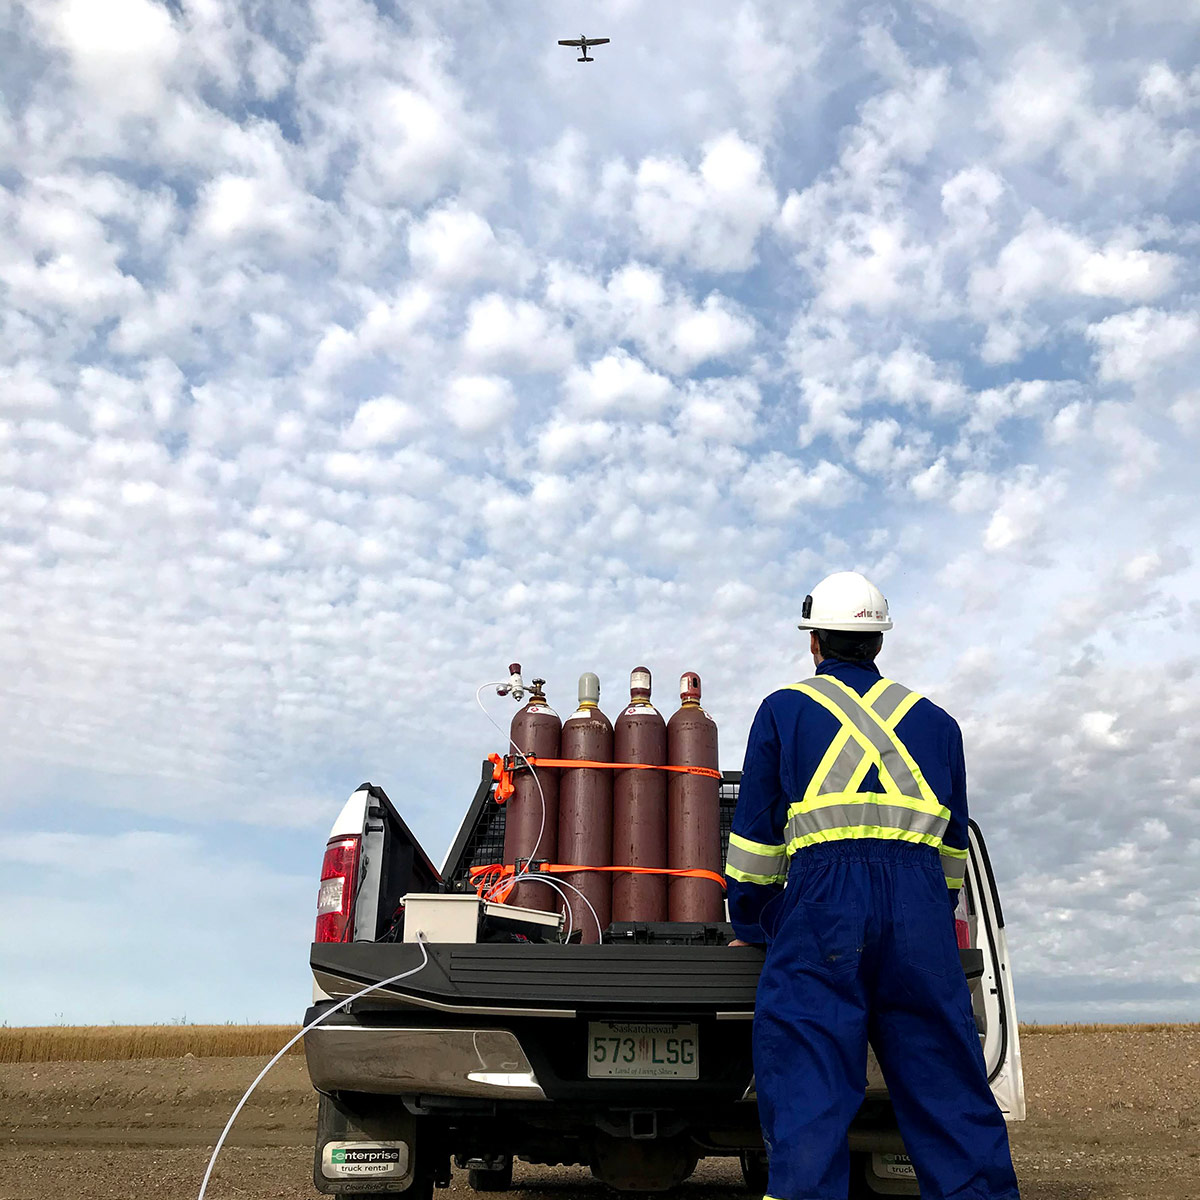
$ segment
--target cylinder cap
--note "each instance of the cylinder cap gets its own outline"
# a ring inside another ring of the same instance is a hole
[[[591,672],[585,672],[580,676],[578,686],[578,701],[580,705],[588,704],[593,705],[598,704],[600,695],[600,682],[598,676]]]
[[[649,669],[643,666],[639,666],[632,671],[630,681],[630,689],[631,699],[650,699],[652,681]]]
[[[698,674],[689,672],[681,676],[680,683],[680,699],[685,702],[699,702],[701,695],[701,681]]]

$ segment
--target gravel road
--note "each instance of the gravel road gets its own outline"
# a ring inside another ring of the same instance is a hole
[[[111,1200],[141,1197],[169,1200],[195,1197],[211,1145],[242,1091],[266,1060],[185,1058],[128,1062],[0,1065],[0,1200]],[[1200,1200],[1200,1030],[1175,1029],[1155,1032],[1036,1034],[1023,1041],[1030,1119],[1014,1129],[1014,1151],[1025,1200]],[[310,1180],[315,1105],[301,1059],[293,1057],[279,1065],[243,1112],[218,1165],[209,1194],[212,1200],[316,1199]],[[517,1165],[514,1195],[523,1200],[565,1200],[572,1195],[611,1196],[582,1170]],[[679,1193],[692,1200],[746,1199],[735,1160],[709,1159]],[[450,1189],[435,1196],[463,1200],[474,1196],[458,1172]]]

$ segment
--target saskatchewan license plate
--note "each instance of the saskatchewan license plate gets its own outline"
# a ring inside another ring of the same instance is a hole
[[[693,1024],[622,1022],[590,1022],[588,1042],[588,1078],[699,1079],[698,1026]]]

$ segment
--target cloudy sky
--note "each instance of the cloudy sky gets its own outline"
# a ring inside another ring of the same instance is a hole
[[[681,670],[698,669],[732,769],[761,695],[806,673],[796,620],[803,595],[829,570],[858,567],[879,582],[894,609],[884,668],[954,711],[965,728],[972,798],[1003,888],[1022,1017],[1049,1021],[1200,1018],[1200,564],[1200,352],[1196,4],[1174,0],[1023,6],[984,0],[913,4],[579,2],[112,0],[0,0],[0,860],[11,901],[0,931],[0,1017],[11,1023],[295,1019],[304,1009],[318,867],[330,820],[362,779],[383,785],[439,862],[495,739],[473,692],[518,658],[567,712],[581,670],[600,672],[610,713],[638,661],[654,669],[663,707]],[[613,39],[588,65],[554,43],[581,32]]]

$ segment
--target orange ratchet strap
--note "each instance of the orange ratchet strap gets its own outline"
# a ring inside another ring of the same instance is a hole
[[[567,874],[584,871],[663,875],[673,877],[706,879],[717,883],[724,890],[726,886],[724,877],[706,869],[696,868],[658,868],[627,866],[596,866],[573,864],[543,864],[528,864],[522,870],[534,874]],[[470,877],[479,895],[500,888],[495,898],[501,903],[505,903],[513,888],[517,869],[514,865],[494,864],[470,868]]]
[[[506,756],[492,754],[487,757],[493,765],[493,780],[497,785],[495,799],[498,804],[504,804],[513,793],[513,773],[527,763],[530,767],[561,768],[582,768],[624,770],[656,770],[696,775],[721,781],[722,775],[719,770],[700,766],[603,762],[588,760],[572,760],[541,758],[534,756]],[[602,869],[598,868],[577,868],[582,869]],[[631,870],[636,868],[619,868]]]

